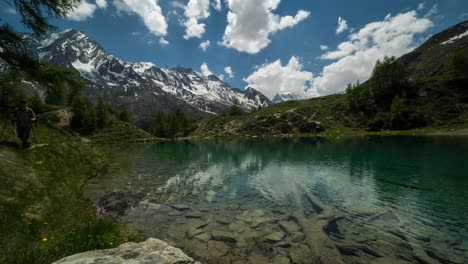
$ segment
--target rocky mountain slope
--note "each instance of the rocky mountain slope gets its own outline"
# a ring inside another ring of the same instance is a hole
[[[456,51],[468,56],[468,21],[464,21],[456,25],[452,26],[428,39],[425,43],[411,52],[401,57],[400,59],[404,65],[407,73],[410,79],[416,79],[424,77],[428,77],[437,76],[443,74],[446,60],[449,55]]]
[[[28,34],[23,35],[30,54],[41,61],[52,62],[63,67],[76,69],[88,85],[85,95],[94,100],[98,96],[103,96],[106,101],[118,108],[127,107],[137,120],[141,120],[157,111],[169,111],[177,108],[181,108],[193,116],[206,116],[223,112],[236,101],[247,111],[254,107],[266,106],[271,103],[263,94],[251,88],[245,91],[234,89],[214,75],[206,76],[189,68],[178,67],[174,68],[159,67],[152,63],[144,62],[130,62],[122,60],[108,53],[96,42],[83,33],[75,30],[67,30],[57,33],[52,33],[42,38],[37,38]]]

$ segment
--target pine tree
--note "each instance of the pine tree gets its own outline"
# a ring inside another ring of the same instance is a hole
[[[44,111],[44,103],[42,99],[37,91],[36,92],[35,90],[33,95],[29,100],[29,106],[37,113],[35,114],[40,113]]]
[[[109,123],[110,119],[110,117],[108,113],[107,112],[106,106],[101,96],[99,96],[97,102],[96,107],[97,125],[99,128],[103,128],[104,127]]]
[[[119,119],[124,122],[131,123],[132,121],[131,115],[130,114],[127,108],[124,108],[119,114]]]

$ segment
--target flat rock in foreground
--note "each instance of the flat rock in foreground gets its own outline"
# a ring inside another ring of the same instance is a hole
[[[66,257],[54,263],[55,264],[83,264],[106,263],[121,264],[125,263],[144,264],[142,263],[167,264],[183,263],[186,264],[200,264],[188,256],[180,249],[170,246],[165,242],[154,238],[150,238],[144,242],[138,243],[129,243],[123,244],[116,248],[104,250],[90,251]]]

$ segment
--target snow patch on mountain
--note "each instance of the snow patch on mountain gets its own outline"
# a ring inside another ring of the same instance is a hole
[[[446,41],[441,43],[441,45],[445,45],[448,44],[453,43],[458,39],[460,39],[466,36],[468,36],[468,29],[467,31],[463,33],[453,37]]]

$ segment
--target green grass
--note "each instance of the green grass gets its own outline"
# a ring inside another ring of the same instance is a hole
[[[102,144],[110,144],[118,142],[135,142],[149,140],[154,140],[154,137],[148,133],[136,127],[131,124],[117,120],[113,120],[109,125],[104,128],[96,130],[90,137],[93,143]]]
[[[68,255],[88,250],[108,248],[116,246],[127,241],[138,241],[139,237],[134,231],[120,224],[113,219],[96,217],[91,205],[81,200],[77,196],[80,187],[88,177],[94,174],[105,161],[105,156],[89,145],[81,143],[66,131],[56,128],[46,120],[42,120],[35,132],[38,144],[46,144],[38,148],[27,150],[18,149],[19,141],[12,132],[11,126],[0,142],[0,216],[0,263],[50,263]],[[0,122],[4,123],[5,117],[0,115]],[[34,142],[33,134],[30,139]]]
[[[400,127],[420,127],[406,130],[387,130],[392,127],[390,109],[385,111],[375,106],[371,106],[376,109],[366,114],[349,110],[346,94],[337,94],[311,99],[285,102],[268,106],[259,111],[241,116],[229,117],[217,117],[199,121],[189,136],[194,137],[202,137],[261,136],[274,136],[325,137],[334,138],[344,136],[377,135],[416,135],[429,134],[442,131],[451,132],[468,128],[468,95],[465,89],[468,79],[464,78],[458,79],[449,79],[441,77],[432,77],[423,79],[413,80],[410,86],[413,91],[419,91],[405,98],[404,109],[408,113],[407,121]],[[308,132],[300,128],[303,121],[309,119],[320,122],[326,130],[318,133],[312,131]],[[375,127],[371,124],[382,121],[384,130],[373,132],[366,131],[366,129]],[[426,96],[419,96],[419,92],[426,93]]]

